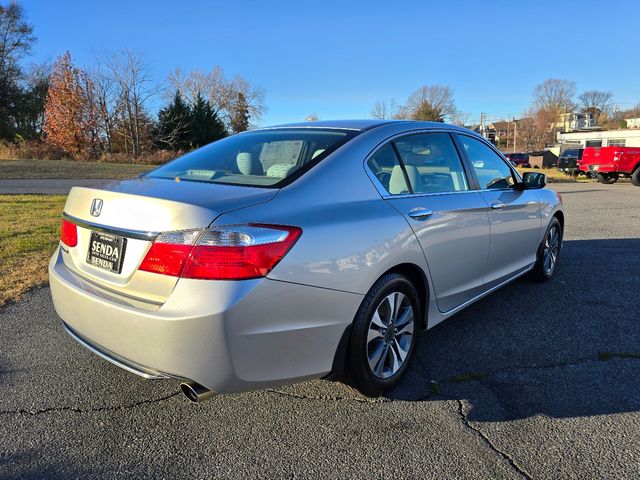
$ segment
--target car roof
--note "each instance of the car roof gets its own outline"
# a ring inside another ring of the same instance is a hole
[[[445,126],[452,129],[462,130],[470,132],[470,130],[460,127],[448,124],[444,124],[440,122],[427,122],[408,120],[372,119],[355,119],[351,120],[329,120],[302,122],[278,125],[262,128],[260,129],[295,128],[323,128],[344,129],[362,131],[369,130],[383,125],[396,124],[407,124],[407,128],[441,128]]]

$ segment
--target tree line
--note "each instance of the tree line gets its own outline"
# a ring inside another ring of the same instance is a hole
[[[209,71],[197,70],[186,72],[178,70],[170,74],[163,85],[154,84],[148,64],[142,54],[128,50],[120,53],[95,55],[92,64],[84,67],[75,64],[69,51],[60,55],[52,65],[37,65],[26,68],[20,66],[36,41],[32,26],[25,19],[20,3],[12,2],[5,6],[0,4],[0,141],[27,156],[62,157],[89,159],[120,159],[139,161],[156,157],[160,161],[232,134],[246,130],[264,114],[264,92],[240,76],[228,77],[218,65]],[[163,104],[155,115],[152,109],[157,104]]]
[[[526,151],[538,150],[556,141],[557,132],[563,129],[562,119],[565,114],[574,113],[589,114],[594,121],[594,125],[605,129],[625,127],[624,118],[640,114],[640,105],[627,110],[613,109],[613,94],[607,91],[595,90],[585,91],[576,96],[576,83],[570,80],[548,79],[534,88],[530,105],[519,119],[501,119],[515,124],[512,133],[517,131],[517,140],[520,147]],[[374,118],[384,118],[407,119],[423,121],[447,122],[463,126],[476,127],[468,124],[471,114],[462,112],[456,108],[453,91],[448,85],[425,85],[414,91],[403,104],[397,105],[395,101],[379,101],[374,104],[371,114]]]

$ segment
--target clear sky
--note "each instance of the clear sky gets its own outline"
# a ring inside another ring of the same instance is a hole
[[[401,104],[413,90],[424,84],[446,84],[453,88],[458,109],[472,114],[471,121],[478,121],[481,112],[486,112],[490,120],[520,114],[530,102],[534,86],[549,77],[575,80],[579,91],[591,89],[610,90],[623,108],[640,101],[640,1],[583,0],[529,1],[402,1],[296,0],[292,1],[116,0],[22,0],[22,4],[38,38],[30,61],[52,61],[67,49],[79,65],[89,65],[95,52],[129,49],[143,52],[159,84],[175,69],[208,69],[218,64],[230,75],[239,74],[265,89],[268,110],[261,125],[300,121],[313,111],[322,119],[357,118],[368,117],[375,101],[394,99]]]

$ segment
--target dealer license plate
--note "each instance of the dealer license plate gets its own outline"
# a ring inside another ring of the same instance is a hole
[[[126,238],[100,232],[91,232],[90,240],[87,259],[87,263],[106,270],[116,273],[121,273],[126,245]]]

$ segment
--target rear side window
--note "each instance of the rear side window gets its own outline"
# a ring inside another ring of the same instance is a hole
[[[478,140],[465,135],[460,135],[459,138],[472,164],[474,170],[478,178],[480,189],[502,189],[511,188],[515,183],[511,168],[507,165],[503,159],[490,148],[482,142]]]
[[[326,129],[295,128],[289,129],[260,130],[236,135],[220,140],[190,153],[149,172],[148,177],[251,186],[277,187],[285,183],[287,179],[299,176],[359,133],[354,131]]]
[[[426,133],[413,135],[399,139],[394,142],[404,165],[408,179],[414,193],[442,193],[469,190],[461,160],[449,134],[443,133]]]
[[[394,195],[410,193],[404,170],[400,164],[394,149],[391,143],[387,143],[373,156],[369,159],[368,164],[369,168],[388,193]]]

